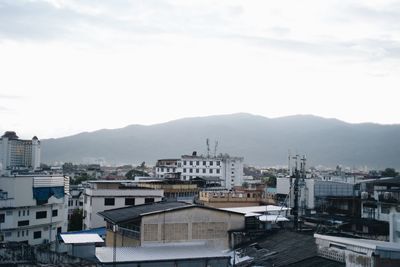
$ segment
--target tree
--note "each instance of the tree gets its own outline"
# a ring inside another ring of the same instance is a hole
[[[242,187],[246,189],[250,187],[249,186],[248,182],[243,182]]]
[[[68,231],[78,231],[82,230],[82,228],[83,214],[82,209],[78,209],[74,210],[69,221],[68,227]]]
[[[86,173],[84,173],[79,176],[73,178],[75,179],[72,179],[70,183],[73,185],[77,185],[83,183],[81,182],[89,180],[92,178]]]
[[[140,170],[135,169],[131,169],[133,170],[128,171],[125,175],[126,178],[130,180],[136,179],[134,178],[137,176],[144,176],[148,177],[150,175],[145,172]]]
[[[382,172],[382,177],[396,177],[400,174],[393,168],[387,168],[383,171]]]
[[[272,175],[268,177],[267,186],[270,187],[276,187],[277,181],[277,180],[276,176]]]

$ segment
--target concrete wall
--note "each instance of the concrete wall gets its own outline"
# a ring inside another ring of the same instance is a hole
[[[7,244],[0,248],[0,264],[4,264],[4,266],[14,266],[13,264],[17,264],[15,266],[38,266],[35,264],[48,264],[52,266],[77,266],[94,267],[97,265],[89,261],[59,253],[53,252],[47,248],[35,247],[23,244]]]
[[[116,233],[116,240],[115,245],[118,247],[131,247],[140,246],[140,240],[138,239],[134,239],[129,237],[123,236],[119,233]],[[111,232],[113,231],[107,229],[106,236],[106,240],[105,244],[110,247],[114,246],[114,232]]]
[[[154,201],[157,202],[161,201],[164,195],[163,190],[143,189],[103,189],[97,190],[89,189],[85,189],[84,194],[84,202],[83,207],[84,219],[83,221],[85,229],[89,229],[101,227],[104,227],[106,224],[103,218],[97,214],[98,212],[125,207],[125,198],[135,198],[135,205],[145,204],[145,197],[154,198]],[[104,198],[114,198],[116,203],[112,206],[108,206],[104,205]]]
[[[245,225],[244,215],[211,210],[197,207],[192,208],[144,216],[141,223],[141,244],[144,245],[154,243],[169,242],[203,241],[212,246],[224,248],[229,248],[229,241],[228,230],[235,230],[244,229]]]

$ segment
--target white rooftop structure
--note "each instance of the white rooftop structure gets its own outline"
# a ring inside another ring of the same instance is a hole
[[[265,222],[285,222],[290,220],[281,215],[262,215],[258,217],[259,220]]]
[[[156,261],[166,261],[180,259],[191,259],[214,258],[224,258],[229,257],[229,255],[212,247],[208,247],[203,243],[171,243],[167,245],[159,245],[139,247],[116,247],[116,262],[120,263],[123,262],[133,262]],[[113,262],[113,247],[98,247],[96,250],[96,256],[100,263],[109,263]]]
[[[95,243],[101,243],[105,241],[97,234],[60,234],[60,236],[64,243],[69,244],[76,244]]]
[[[268,205],[264,206],[254,206],[244,207],[226,208],[222,208],[222,210],[224,210],[236,212],[244,214],[252,213],[256,213],[258,214],[268,212],[266,213],[272,212],[276,213],[277,212],[285,211],[289,210],[289,208],[280,206],[271,205]]]
[[[330,241],[341,244],[345,244],[360,247],[368,248],[368,249],[385,251],[400,252],[400,246],[398,243],[381,241],[369,239],[361,239],[342,237],[331,236],[316,234],[314,234],[314,237],[317,238]]]

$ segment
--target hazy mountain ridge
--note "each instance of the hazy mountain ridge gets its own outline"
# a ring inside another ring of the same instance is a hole
[[[286,164],[289,149],[294,153],[306,154],[310,164],[332,166],[339,164],[350,166],[368,166],[381,168],[388,167],[400,167],[400,125],[382,125],[369,123],[357,124],[351,124],[335,119],[329,119],[308,115],[291,116],[273,119],[243,113],[228,115],[221,115],[205,117],[186,118],[149,126],[133,125],[118,129],[104,129],[93,132],[87,132],[67,137],[42,140],[42,154],[43,162],[83,162],[91,159],[102,158],[108,162],[117,163],[136,163],[144,161],[153,165],[158,158],[178,157],[183,154],[188,154],[195,150],[204,154],[206,150],[205,139],[210,138],[212,152],[214,147],[214,140],[219,140],[218,151],[238,156],[244,156],[246,163],[264,166]]]

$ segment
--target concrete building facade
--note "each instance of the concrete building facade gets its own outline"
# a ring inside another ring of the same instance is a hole
[[[91,229],[105,226],[106,225],[102,217],[99,216],[98,213],[107,210],[136,205],[161,201],[164,196],[163,190],[152,189],[146,188],[138,187],[130,180],[117,180],[113,181],[109,180],[94,180],[88,182],[88,187],[84,189],[83,196],[83,229]]]
[[[218,178],[221,182],[222,186],[227,189],[231,189],[235,186],[242,186],[243,182],[243,157],[231,157],[227,155],[213,156],[207,156],[199,155],[195,152],[191,155],[184,155],[179,159],[161,160],[157,161],[157,164],[155,168],[155,175],[159,178],[164,178],[168,176],[179,176],[181,180],[188,181],[198,177],[200,178],[207,177]]]
[[[221,249],[228,249],[231,245],[231,239],[230,232],[244,230],[245,226],[245,216],[241,213],[194,205],[181,202],[160,202],[158,203],[148,204],[106,211],[101,213],[107,222],[106,246],[114,246],[114,234],[115,236],[116,246],[144,246],[169,243],[180,243],[201,242],[207,245],[207,247],[213,247]]]
[[[40,168],[40,142],[36,136],[33,137],[32,140],[25,140],[19,139],[15,132],[7,131],[0,139],[0,175],[8,175],[14,170],[18,170],[25,169],[34,170]]]
[[[69,178],[61,176],[41,176],[24,176],[0,177],[0,240],[8,242],[24,242],[32,245],[36,245],[55,241],[58,233],[67,231],[67,225],[69,182]]]

